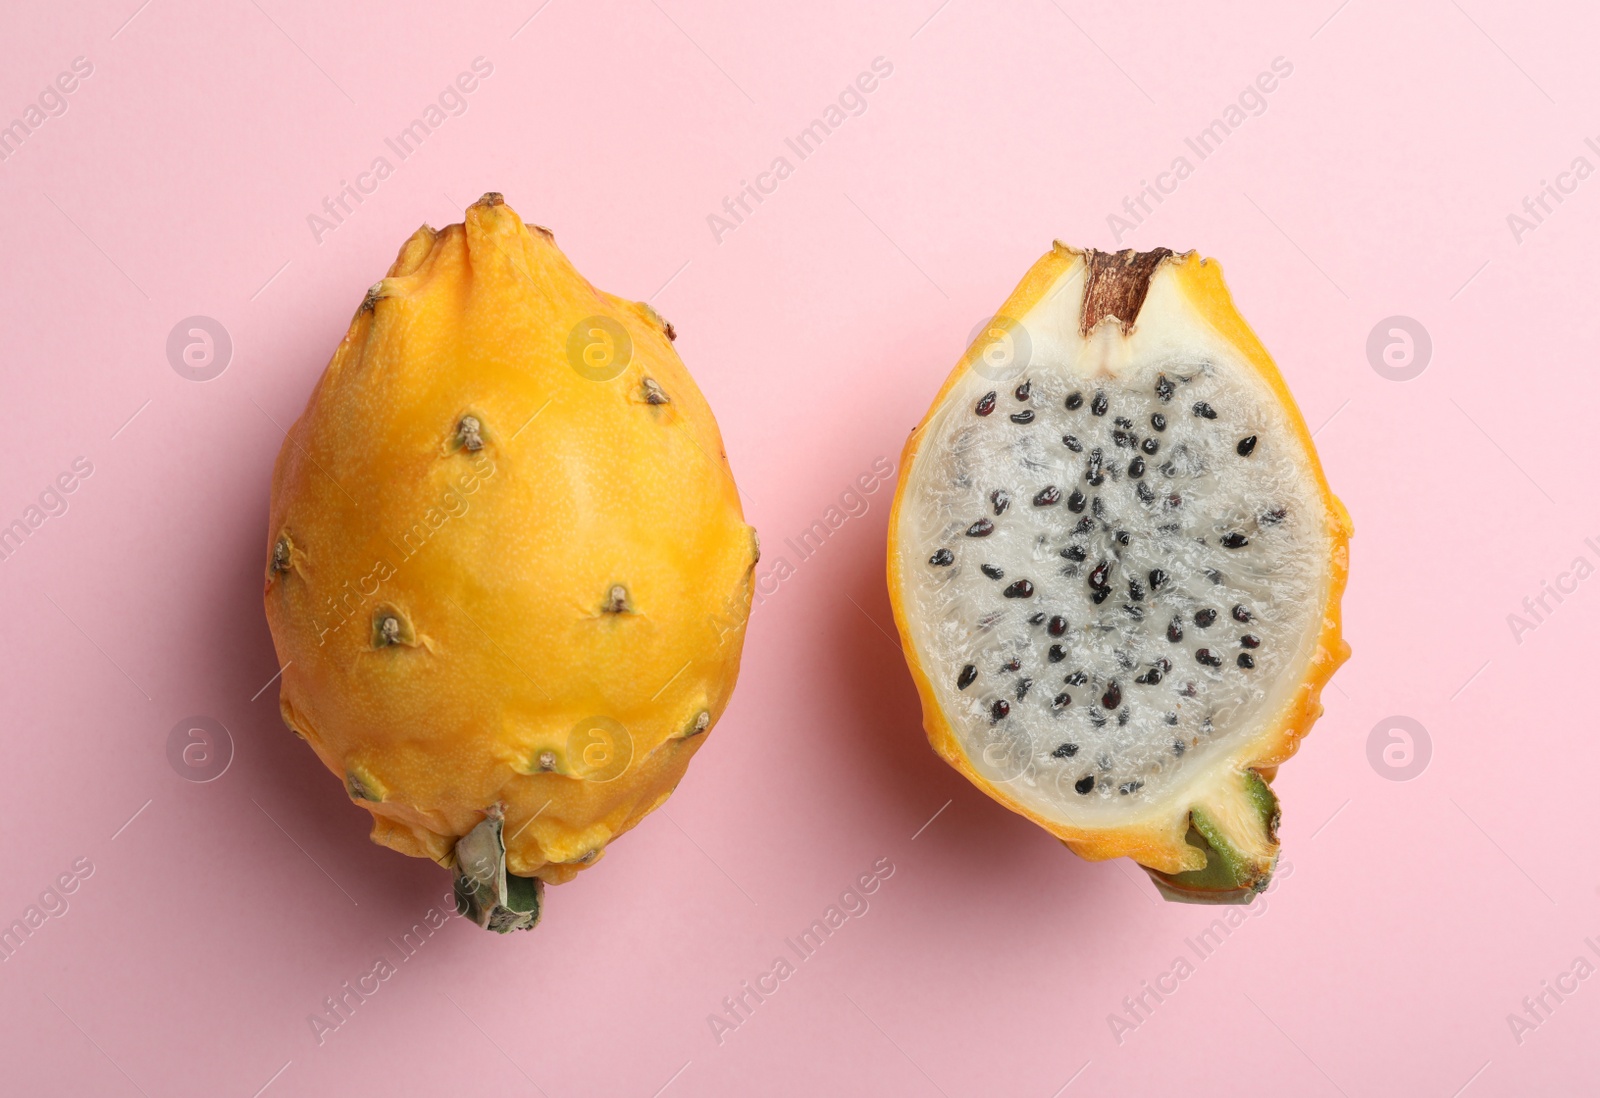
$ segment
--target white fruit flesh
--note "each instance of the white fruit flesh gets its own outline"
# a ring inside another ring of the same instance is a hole
[[[1081,337],[1084,267],[1080,257],[1027,315],[990,325],[991,349],[956,383],[929,422],[904,488],[899,549],[909,632],[942,709],[972,767],[1035,813],[1074,827],[1107,826],[1188,804],[1227,770],[1225,759],[1286,710],[1317,646],[1330,577],[1329,528],[1313,463],[1278,398],[1184,299],[1171,264],[1158,266],[1132,332],[1110,319]],[[975,410],[991,391],[995,406],[986,416]],[[981,519],[994,527],[984,536],[967,534]],[[929,562],[947,549],[949,565]],[[1092,484],[1097,449],[1101,482]]]

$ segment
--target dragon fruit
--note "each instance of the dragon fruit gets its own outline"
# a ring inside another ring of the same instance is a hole
[[[1145,867],[1167,899],[1214,903],[1247,902],[1267,886],[1277,855],[1278,802],[1268,783],[1321,713],[1320,690],[1349,653],[1340,633],[1339,601],[1346,581],[1350,519],[1326,483],[1307,428],[1271,358],[1234,308],[1217,264],[1191,253],[1078,251],[1058,244],[1034,266],[962,358],[907,444],[890,525],[888,579],[895,614],[933,748],[988,795],[1041,825],[1086,859],[1129,856]]]
[[[497,932],[533,926],[541,913],[543,884],[565,882],[600,859],[609,843],[666,800],[727,704],[737,675],[757,553],[710,409],[671,346],[675,333],[649,306],[598,292],[572,267],[547,230],[530,228],[493,192],[468,208],[464,224],[418,229],[362,304],[277,459],[272,486],[264,605],[282,670],[280,713],[373,818],[373,841],[453,868],[462,911]]]

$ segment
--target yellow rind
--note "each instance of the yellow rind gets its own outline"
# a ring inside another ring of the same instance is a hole
[[[1239,815],[1235,807],[1243,796],[1243,770],[1254,770],[1270,781],[1278,765],[1292,756],[1322,711],[1321,690],[1351,652],[1341,633],[1341,599],[1348,576],[1348,541],[1354,530],[1348,513],[1328,485],[1305,421],[1270,355],[1235,307],[1218,263],[1191,252],[1172,255],[1163,265],[1175,265],[1178,284],[1191,307],[1245,360],[1277,397],[1313,469],[1326,513],[1330,560],[1322,627],[1297,692],[1256,736],[1237,745],[1201,782],[1186,788],[1186,795],[1137,820],[1110,828],[1076,828],[1043,816],[979,773],[971,764],[940,707],[926,670],[922,668],[901,598],[900,507],[926,428],[949,394],[986,347],[987,337],[979,336],[958,361],[904,447],[889,526],[887,576],[891,602],[907,663],[921,700],[925,731],[935,751],[989,797],[1044,828],[1085,859],[1096,861],[1125,856],[1169,875],[1202,868],[1206,855],[1186,841],[1190,810],[1196,805],[1218,805],[1227,820]],[[1028,314],[1075,264],[1082,265],[1084,252],[1058,243],[1029,270],[996,315],[1017,319]],[[1262,857],[1276,856],[1276,842],[1259,851]],[[1238,842],[1255,846],[1255,841],[1241,833]]]

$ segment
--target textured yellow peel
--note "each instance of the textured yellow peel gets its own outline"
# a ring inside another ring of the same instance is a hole
[[[670,344],[671,331],[649,306],[598,292],[575,270],[544,229],[530,229],[493,193],[467,209],[465,224],[419,229],[404,245],[387,277],[372,288],[280,452],[273,478],[265,607],[282,672],[280,711],[374,819],[373,841],[450,866],[456,842],[500,806],[509,872],[560,883],[599,858],[607,844],[667,798],[728,701],[737,676],[756,553],[711,411]]]
[[[1188,307],[1238,353],[1274,393],[1310,462],[1324,507],[1330,558],[1321,630],[1302,677],[1289,701],[1253,735],[1242,739],[1198,781],[1185,787],[1185,797],[1161,802],[1146,813],[1115,826],[1079,828],[1042,815],[978,772],[972,765],[940,706],[919,654],[901,598],[907,584],[902,572],[900,507],[927,428],[951,392],[988,348],[989,339],[981,335],[960,359],[905,447],[889,529],[888,584],[908,666],[921,698],[925,731],[936,752],[990,797],[1056,835],[1075,852],[1091,861],[1127,856],[1160,873],[1173,874],[1202,870],[1208,862],[1204,851],[1188,842],[1192,810],[1209,810],[1211,819],[1233,827],[1230,836],[1241,855],[1269,871],[1277,850],[1276,836],[1253,809],[1251,771],[1270,782],[1278,765],[1293,754],[1322,711],[1320,691],[1350,652],[1341,635],[1340,601],[1348,574],[1348,541],[1353,531],[1348,513],[1329,488],[1304,421],[1271,357],[1233,305],[1218,263],[1189,252],[1164,259]],[[1084,252],[1057,244],[1031,268],[996,315],[1016,319],[1028,315],[1074,266],[1084,263]]]

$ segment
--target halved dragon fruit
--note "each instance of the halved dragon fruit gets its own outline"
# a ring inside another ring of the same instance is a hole
[[[1305,424],[1268,354],[1234,308],[1217,264],[1191,253],[1078,251],[1057,244],[1031,271],[961,360],[907,445],[891,522],[888,571],[891,596],[931,742],[944,758],[995,799],[1034,820],[1090,860],[1129,855],[1146,867],[1169,900],[1246,903],[1267,885],[1277,854],[1277,802],[1267,783],[1322,711],[1319,691],[1349,652],[1339,633],[1339,601],[1346,575],[1350,518],[1328,488]]]

